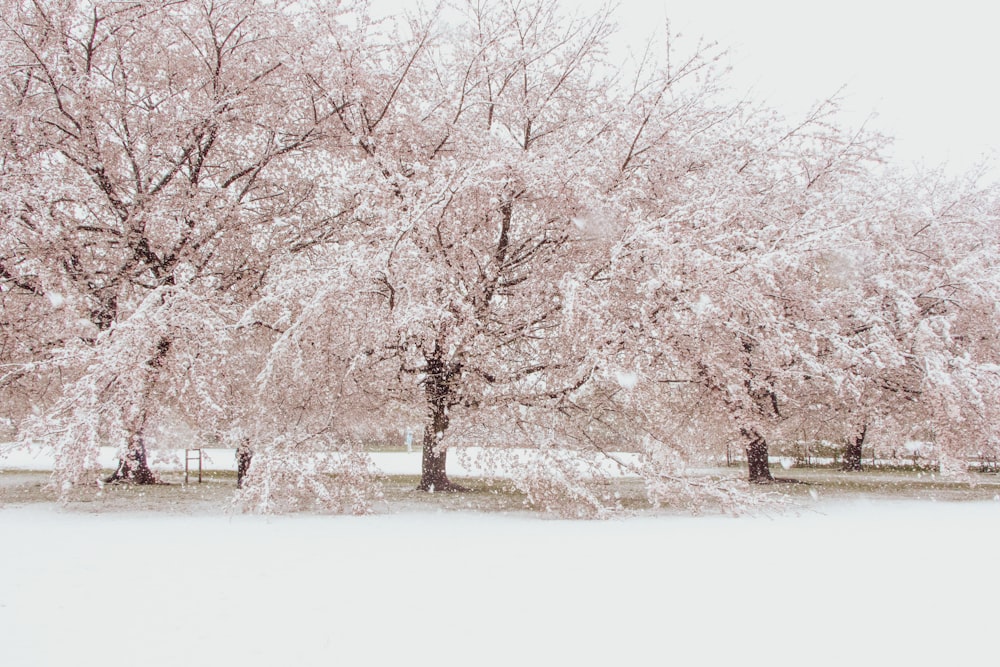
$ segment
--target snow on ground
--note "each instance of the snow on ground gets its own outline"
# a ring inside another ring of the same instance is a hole
[[[844,665],[995,664],[1000,602],[998,562],[1000,503],[904,503],[883,501],[825,506],[824,513],[774,517],[637,518],[602,522],[569,522],[522,516],[415,512],[365,517],[123,513],[98,514],[46,504],[0,507],[0,663],[14,667],[114,665],[308,666],[313,665]]]
[[[0,470],[52,470],[54,463],[54,452],[49,448],[40,447],[31,449],[0,443]],[[379,472],[389,475],[420,475],[421,455],[420,450],[411,452],[369,452],[372,462]],[[447,461],[448,474],[455,476],[482,476],[482,469],[477,462],[484,453],[482,449],[469,447],[463,450],[461,455],[456,452]],[[204,448],[202,465],[204,470],[236,471],[235,448]],[[158,471],[184,471],[185,449],[155,451],[150,453],[150,467]],[[97,461],[102,468],[113,470],[118,466],[119,449],[112,447],[101,447]],[[511,449],[507,452],[528,459],[538,454],[530,450]],[[634,460],[634,455],[626,453],[615,453],[617,459]],[[197,461],[190,463],[193,469],[197,470]],[[614,466],[609,459],[609,471]]]
[[[693,665],[994,664],[1000,620],[999,503],[904,502],[881,500],[821,501],[800,514],[735,518],[658,516],[599,522],[558,521],[530,515],[411,511],[367,517],[233,515],[197,504],[188,513],[125,511],[94,513],[87,502],[61,506],[43,502],[0,507],[0,665],[5,667],[119,665],[165,666],[458,665]],[[419,453],[374,453],[375,464],[388,474],[411,474],[419,469]],[[7,470],[48,468],[52,462],[43,454],[12,452],[1,464]],[[209,469],[232,469],[232,450],[209,450]],[[113,451],[101,453],[113,466]]]
[[[28,449],[15,447],[11,444],[0,444],[0,470],[51,470],[54,463],[54,455],[51,449],[43,448]],[[370,454],[375,465],[382,472],[389,475],[406,474],[419,474],[421,457],[420,451],[407,453],[403,452],[374,452]],[[235,448],[204,448],[203,453],[203,470],[236,471]],[[150,466],[156,471],[184,471],[185,449],[155,452],[151,455]],[[102,468],[113,470],[118,466],[118,449],[111,447],[101,447],[97,462]],[[457,461],[449,461],[448,472],[458,476],[473,474],[460,465]],[[197,462],[193,461],[191,465],[197,471]]]
[[[0,470],[51,470],[54,463],[54,453],[51,448],[45,447],[26,448],[17,446],[17,443],[0,443]],[[235,448],[204,448],[203,467],[207,470],[236,471]],[[157,451],[150,454],[150,464],[156,471],[184,471],[185,449]],[[118,466],[119,449],[112,447],[101,447],[98,457],[98,462],[102,468],[113,470]]]

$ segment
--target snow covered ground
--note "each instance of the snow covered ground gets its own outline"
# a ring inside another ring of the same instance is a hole
[[[879,503],[834,504],[800,516],[740,518],[639,518],[600,522],[569,522],[521,516],[414,512],[366,517],[290,516],[268,518],[229,514],[91,513],[44,504],[0,507],[0,663],[13,667],[115,665],[309,666],[316,665],[601,665],[865,664],[870,665],[995,664],[1000,620],[999,503]]]
[[[0,443],[0,470],[52,470],[55,455],[51,449],[43,448],[28,449],[16,447],[14,443]],[[421,454],[418,450],[410,452],[386,451],[369,453],[373,464],[379,472],[389,475],[420,475]],[[227,471],[236,472],[235,448],[204,448],[202,464],[204,470]],[[477,448],[466,448],[464,457],[457,454],[452,455],[447,462],[448,473],[457,477],[481,476],[482,472],[475,462],[481,451]],[[154,451],[150,453],[150,467],[161,472],[184,472],[185,449]],[[101,447],[98,458],[99,466],[111,471],[117,467],[119,452],[115,447]],[[536,453],[527,450],[509,450],[528,459]],[[634,455],[626,453],[615,453],[616,459],[633,459]],[[197,470],[197,463],[191,463],[193,469]]]
[[[217,504],[195,503],[170,511],[94,511],[98,503],[12,503],[0,508],[0,661],[3,667],[119,665],[165,666],[456,665],[868,665],[995,664],[1000,626],[1000,501],[959,503],[876,500],[823,500],[795,514],[735,518],[650,516],[599,522],[558,521],[532,515],[410,510],[367,517],[233,515]],[[376,453],[376,464],[389,474],[410,473],[419,468],[419,454]],[[6,470],[46,468],[49,460],[17,452],[0,463]],[[219,449],[209,467],[228,470],[233,452]],[[6,473],[13,479],[36,473]]]
[[[49,448],[39,447],[31,449],[19,447],[14,443],[0,443],[0,470],[51,470],[54,462],[54,452]],[[236,471],[235,448],[202,449],[204,453],[203,465],[206,470]],[[150,464],[157,471],[183,471],[184,467],[185,449],[152,452]],[[118,449],[113,447],[101,447],[98,459],[99,464],[106,469],[116,469],[118,460]]]

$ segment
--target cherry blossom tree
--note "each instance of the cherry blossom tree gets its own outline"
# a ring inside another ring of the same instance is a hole
[[[586,261],[588,244],[574,243],[571,221],[582,193],[593,187],[586,171],[596,158],[592,149],[573,157],[572,173],[560,173],[555,164],[566,155],[558,137],[574,132],[597,134],[596,109],[584,109],[596,96],[587,92],[596,50],[607,32],[606,15],[560,26],[554,4],[546,3],[521,11],[517,6],[470,7],[466,23],[435,36],[432,20],[414,21],[392,49],[375,49],[390,77],[373,77],[341,115],[343,124],[355,138],[357,154],[372,176],[357,216],[367,223],[358,241],[310,249],[309,281],[297,270],[291,283],[273,282],[274,295],[261,302],[283,304],[272,322],[293,321],[279,341],[274,354],[302,353],[302,339],[290,340],[289,331],[308,331],[322,324],[329,332],[343,322],[352,328],[315,350],[303,372],[340,374],[336,367],[349,367],[353,390],[338,381],[339,413],[349,414],[352,401],[393,402],[411,421],[425,410],[423,490],[458,489],[445,475],[446,447],[442,440],[457,412],[535,392],[551,401],[580,385],[587,376],[576,367],[558,363],[549,347],[559,308],[559,283],[570,256]],[[295,302],[308,304],[297,312],[286,313]],[[308,298],[288,299],[305,288]],[[551,384],[539,390],[545,371]],[[328,318],[334,308],[341,318]]]
[[[649,160],[645,167],[647,188],[631,196],[642,211],[616,253],[617,292],[590,299],[599,307],[608,302],[620,311],[618,320],[633,323],[624,356],[644,381],[661,386],[662,400],[672,407],[661,418],[675,437],[736,440],[746,448],[750,482],[770,482],[767,440],[782,437],[792,417],[809,405],[801,401],[832,381],[820,345],[826,305],[814,278],[816,260],[838,244],[842,230],[863,215],[866,193],[856,176],[877,163],[880,139],[861,132],[846,132],[831,122],[836,104],[830,100],[797,125],[747,104],[734,108],[680,146]]]
[[[642,423],[629,424],[616,353],[625,343],[615,309],[574,308],[576,294],[620,279],[612,270],[615,249],[633,217],[644,213],[633,193],[648,187],[649,163],[674,159],[669,152],[707,132],[731,111],[701,104],[714,92],[713,58],[707,47],[696,47],[687,58],[664,63],[647,57],[624,83],[604,52],[611,29],[608,14],[566,18],[555,2],[465,4],[457,17],[416,17],[394,41],[395,49],[372,48],[368,61],[386,59],[377,69],[388,73],[343,109],[342,120],[372,176],[355,215],[366,222],[355,239],[310,248],[310,269],[297,269],[271,282],[254,318],[281,332],[269,369],[300,368],[314,392],[337,376],[330,403],[342,417],[372,398],[400,406],[392,415],[424,419],[422,490],[456,490],[445,469],[448,447],[489,443],[497,467],[507,468],[533,499],[556,506],[560,493],[594,509],[610,501],[584,480],[596,478],[613,450],[645,440]],[[301,338],[321,327],[328,333],[325,347]],[[530,448],[535,467],[518,466],[514,455]]]
[[[854,441],[847,451],[845,463],[855,470],[860,464],[860,441],[871,431],[880,451],[896,450],[908,439],[933,441],[943,472],[961,472],[965,459],[984,453],[995,455],[997,443],[995,415],[997,383],[997,247],[995,194],[979,186],[973,173],[957,180],[935,172],[885,175],[870,186],[880,199],[872,205],[879,213],[846,233],[836,254],[831,253],[827,272],[840,283],[841,301],[830,305],[828,313],[836,325],[828,347],[843,373],[837,396],[853,410]]]
[[[422,491],[462,490],[447,474],[448,451],[481,451],[477,464],[512,478],[533,503],[569,515],[596,515],[619,506],[607,479],[629,473],[641,479],[653,503],[753,502],[746,483],[692,476],[685,465],[731,441],[746,448],[750,482],[771,482],[767,445],[811,424],[848,433],[852,466],[864,440],[933,435],[944,467],[997,442],[997,193],[925,174],[902,178],[881,168],[882,137],[839,126],[833,99],[795,123],[748,102],[723,103],[717,49],[663,34],[625,66],[611,59],[612,13],[570,14],[553,0],[460,3],[377,22],[365,5],[229,0],[58,1],[0,0],[3,60],[0,269],[0,389],[24,420],[22,439],[55,444],[61,485],[90,480],[100,443],[120,444],[119,480],[154,482],[146,454],[177,439],[180,428],[222,435],[250,461],[236,501],[252,510],[368,511],[381,492],[363,443],[422,424]]]
[[[176,353],[199,337],[207,356],[225,336],[221,330],[205,331],[204,326],[236,321],[239,308],[267,272],[269,254],[295,240],[323,234],[336,222],[336,211],[315,212],[316,199],[310,177],[318,167],[301,159],[323,137],[337,110],[328,95],[314,85],[312,72],[324,70],[329,44],[318,44],[316,26],[334,23],[328,12],[304,9],[295,3],[219,1],[139,2],[4,2],[3,20],[5,118],[10,119],[4,147],[5,177],[14,187],[4,202],[3,273],[12,291],[70,314],[54,318],[53,346],[33,352],[32,362],[43,361],[92,388],[105,371],[88,378],[95,368],[119,368],[113,376],[143,378],[117,408],[133,415],[109,422],[123,427],[104,436],[122,443],[122,463],[114,478],[143,482],[153,480],[146,463],[145,440],[158,407],[151,402],[155,386],[184,384],[188,368]],[[122,328],[134,315],[159,307],[196,318],[165,317],[169,329],[147,315]],[[130,348],[131,355],[116,341],[139,326],[149,326],[146,343]],[[84,341],[101,360],[78,355],[74,341]],[[56,415],[80,414],[74,409],[56,408]],[[171,307],[171,300],[202,306]],[[98,401],[102,393],[76,393]],[[63,425],[64,432],[74,432],[72,420]],[[90,365],[72,365],[73,359],[86,359]]]

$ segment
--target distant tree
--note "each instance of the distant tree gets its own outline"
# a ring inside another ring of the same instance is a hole
[[[885,441],[881,449],[901,446],[906,439],[933,439],[944,471],[959,472],[966,457],[997,451],[995,410],[999,378],[995,361],[998,353],[998,248],[996,194],[978,185],[974,173],[958,179],[927,173],[882,175],[869,186],[873,196],[869,205],[878,215],[846,230],[840,247],[828,255],[827,274],[838,277],[840,300],[827,304],[827,316],[834,325],[828,348],[840,369],[836,407],[857,434],[845,455],[845,466],[856,470],[860,463],[860,443],[866,436]]]
[[[703,437],[712,430],[721,439],[741,442],[746,451],[750,482],[773,482],[768,463],[768,440],[786,433],[793,417],[809,407],[806,397],[827,391],[834,370],[823,355],[825,295],[816,280],[816,262],[841,242],[843,229],[863,214],[866,181],[855,179],[877,162],[881,139],[861,132],[848,133],[834,125],[836,103],[829,100],[798,125],[747,104],[735,108],[698,136],[699,142],[646,165],[652,187],[633,195],[646,210],[617,255],[617,282],[632,291],[594,300],[625,310],[619,318],[634,325],[632,361],[640,375],[659,385],[665,401],[677,407],[663,419],[685,437]]]

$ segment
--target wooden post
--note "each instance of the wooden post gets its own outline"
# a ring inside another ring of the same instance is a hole
[[[197,461],[198,465],[198,482],[202,483],[202,473],[203,469],[202,460],[202,448],[189,448],[185,450],[185,484],[188,484],[190,471],[190,463],[193,461]],[[192,456],[192,452],[196,453]]]

